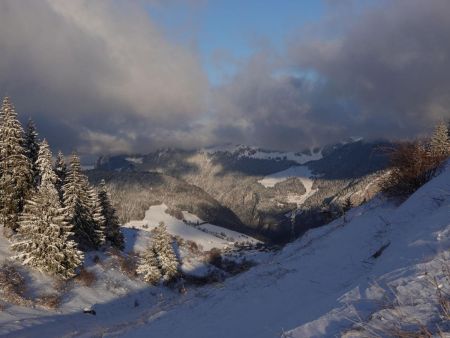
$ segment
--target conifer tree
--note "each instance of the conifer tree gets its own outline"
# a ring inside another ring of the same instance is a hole
[[[65,161],[64,154],[60,151],[59,151],[55,161],[54,171],[58,179],[57,180],[56,184],[55,184],[59,194],[61,202],[63,201],[63,186],[65,182],[67,173],[67,167]]]
[[[153,245],[150,245],[147,249],[143,254],[139,261],[138,268],[137,266],[136,272],[140,275],[142,275],[144,280],[148,283],[154,284],[154,285],[158,284],[162,277],[161,273],[158,266],[158,262]]]
[[[38,134],[34,123],[30,118],[28,121],[25,132],[25,143],[24,143],[26,151],[29,161],[31,165],[33,180],[32,178],[33,187],[37,187],[39,179],[39,173],[36,162],[38,158],[39,147],[38,140]]]
[[[4,97],[2,103],[2,105],[0,109],[0,125],[2,125],[4,120],[5,111],[9,108],[12,108],[12,106],[10,102],[9,101],[9,97]]]
[[[347,197],[344,202],[344,203],[342,207],[344,213],[345,213],[354,207],[353,206],[353,205],[350,197]]]
[[[5,97],[3,100],[2,105],[0,109],[0,131],[4,123],[4,119],[5,113],[7,110],[12,108],[12,106],[9,101],[9,97]],[[3,161],[1,160],[2,148],[2,138],[0,134],[0,180],[2,176],[3,166]],[[2,201],[2,196],[1,185],[0,187],[0,209],[3,202]],[[1,213],[0,216],[0,223],[2,222],[1,217]]]
[[[103,216],[105,220],[105,239],[113,246],[117,248],[122,250],[124,247],[124,239],[123,235],[121,231],[120,224],[116,211],[111,204],[109,196],[106,187],[105,181],[103,179],[99,186],[99,190],[98,195],[100,202]]]
[[[24,144],[24,133],[22,127],[19,122],[15,110],[8,97],[7,96],[4,100],[1,108],[2,122],[0,126],[0,165],[1,169],[0,184],[0,223],[3,223],[5,235],[12,235],[11,231],[15,231],[18,226],[18,218],[23,209],[24,202],[30,193],[32,188],[32,174],[31,167]]]
[[[158,265],[161,271],[162,277],[164,281],[168,282],[176,278],[179,272],[179,264],[177,256],[175,254],[172,244],[172,239],[170,235],[167,231],[165,224],[162,221],[153,231],[153,248],[155,253],[157,257]]]
[[[447,158],[450,154],[450,141],[448,135],[449,132],[445,123],[442,122],[437,125],[431,138],[429,144],[429,155],[436,158]]]
[[[96,249],[100,246],[102,241],[99,235],[97,227],[93,219],[92,210],[91,211],[92,203],[89,194],[90,188],[87,179],[81,171],[81,166],[80,161],[77,155],[73,154],[71,159],[70,168],[63,189],[63,195],[64,205],[67,210],[67,218],[74,227],[75,240],[82,250]]]
[[[90,217],[94,225],[96,235],[97,245],[99,246],[104,244],[105,240],[105,223],[106,221],[103,215],[102,205],[101,204],[98,193],[96,189],[92,187],[90,187],[88,195],[89,197],[89,201]]]
[[[83,258],[82,252],[78,251],[76,243],[71,238],[73,234],[70,230],[74,227],[65,221],[65,209],[61,206],[58,193],[55,186],[57,179],[52,167],[52,155],[45,139],[40,145],[38,156],[36,163],[39,171],[40,181],[37,192],[26,202],[24,210],[20,218],[19,236],[20,240],[12,245],[12,250],[19,252],[15,257],[21,260],[24,264],[35,268],[41,271],[67,279],[73,277],[77,268],[81,265]]]

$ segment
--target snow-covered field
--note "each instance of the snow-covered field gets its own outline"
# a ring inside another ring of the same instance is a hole
[[[277,184],[285,181],[291,178],[296,178],[300,180],[305,188],[306,192],[302,195],[292,194],[286,196],[286,201],[290,203],[295,203],[300,206],[311,196],[318,190],[316,189],[312,189],[314,181],[313,178],[314,177],[310,170],[307,166],[295,166],[279,172],[266,176],[262,179],[258,181],[262,185],[267,188],[273,187]]]
[[[232,247],[236,243],[243,243],[256,244],[261,242],[253,238],[237,232],[213,225],[207,224],[196,216],[185,211],[183,212],[184,220],[180,220],[166,213],[168,207],[164,204],[152,206],[146,211],[144,219],[140,221],[131,221],[124,226],[127,228],[133,228],[149,232],[157,226],[160,222],[164,222],[167,227],[168,232],[175,236],[179,236],[185,240],[189,240],[194,242],[206,251],[210,250],[213,248],[223,249]],[[146,244],[146,237],[138,236],[134,239],[128,239],[127,243],[127,248],[134,251],[141,251]],[[129,245],[133,245],[132,249]]]
[[[345,216],[323,227],[311,230],[300,239],[288,245],[279,252],[270,254],[256,267],[221,283],[188,289],[185,295],[159,287],[130,286],[128,292],[115,298],[101,296],[116,288],[101,281],[91,291],[77,292],[69,297],[79,297],[85,302],[97,302],[97,316],[83,315],[77,307],[64,305],[56,312],[12,306],[0,313],[0,334],[12,337],[93,337],[97,336],[116,337],[206,337],[335,337],[347,332],[348,336],[363,336],[362,329],[375,330],[377,326],[386,325],[393,312],[406,315],[407,319],[433,327],[439,319],[436,301],[436,288],[429,284],[429,279],[435,277],[442,286],[441,264],[450,264],[450,166],[443,173],[421,188],[400,206],[379,197],[349,212]],[[148,222],[158,222],[163,215],[155,216],[150,212]],[[444,326],[442,330],[450,333],[450,327]],[[366,332],[365,336],[377,336]]]
[[[261,184],[266,188],[273,187],[278,183],[285,181],[290,178],[297,178],[301,180],[307,191],[311,190],[314,181],[310,178],[313,176],[310,170],[307,166],[294,166],[296,167],[291,167],[285,170],[278,172],[272,174],[264,177],[263,179],[258,181]]]

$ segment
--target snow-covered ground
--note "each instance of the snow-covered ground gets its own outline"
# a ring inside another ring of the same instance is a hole
[[[391,309],[397,309],[407,317],[433,327],[437,314],[435,303],[436,289],[426,283],[428,278],[436,276],[438,281],[444,281],[439,274],[441,265],[450,263],[450,166],[443,173],[421,188],[405,202],[400,205],[378,198],[350,211],[343,217],[326,226],[308,231],[302,238],[288,245],[279,252],[270,254],[256,267],[221,283],[188,289],[185,295],[162,288],[149,287],[141,289],[137,286],[125,296],[112,299],[87,292],[90,302],[97,302],[97,316],[84,315],[80,311],[64,306],[57,312],[28,309],[15,306],[0,312],[0,334],[13,337],[60,337],[64,336],[91,337],[95,336],[118,337],[178,337],[182,338],[225,337],[332,337],[341,335],[363,322],[371,330],[378,325],[387,325]],[[362,334],[362,330],[354,330],[348,335],[354,337]],[[110,292],[96,287],[97,292]],[[442,327],[447,333],[450,327]],[[76,295],[83,298],[83,292]],[[151,221],[159,221],[152,216]],[[366,332],[366,336],[376,336]]]
[[[168,232],[175,236],[179,236],[185,240],[189,240],[194,242],[206,251],[210,250],[213,248],[224,249],[232,247],[236,243],[243,243],[256,244],[261,242],[246,235],[220,227],[211,224],[207,224],[195,215],[189,213],[185,211],[183,212],[184,220],[180,220],[166,213],[168,207],[164,204],[152,206],[146,211],[144,219],[140,221],[131,221],[123,227],[137,229],[148,232],[155,228],[160,222],[164,222],[167,227]],[[135,251],[141,251],[147,242],[146,237],[135,234],[136,238],[127,240],[128,245],[134,246],[128,249]]]
[[[285,181],[291,178],[295,178],[299,179],[302,183],[306,191],[303,195],[294,194],[290,194],[286,196],[286,201],[289,203],[296,203],[299,207],[312,195],[317,192],[317,189],[312,189],[314,181],[313,178],[314,177],[310,170],[307,166],[294,166],[282,171],[266,176],[262,179],[258,181],[262,185],[267,188],[273,187],[277,184]]]
[[[132,163],[137,164],[142,164],[143,162],[143,157],[126,157],[125,160]]]
[[[261,184],[266,188],[273,187],[278,183],[285,181],[290,178],[297,178],[301,180],[307,191],[311,190],[314,181],[310,178],[313,176],[310,170],[307,166],[294,166],[282,171],[274,173],[270,175],[266,176],[261,180],[257,181]]]

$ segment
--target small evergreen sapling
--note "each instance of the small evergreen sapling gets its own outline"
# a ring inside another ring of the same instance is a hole
[[[344,203],[342,207],[344,213],[348,212],[349,210],[353,208],[353,205],[350,197],[347,197],[344,202]]]
[[[162,277],[165,282],[169,282],[177,277],[179,273],[179,262],[177,257],[174,251],[173,246],[172,239],[170,235],[167,231],[166,225],[162,222],[153,230],[153,248],[155,253],[157,257],[158,265],[161,271]]]
[[[139,275],[142,275],[143,279],[148,283],[155,285],[159,283],[162,277],[161,273],[158,266],[158,262],[153,245],[152,243],[143,254],[139,261],[139,264],[136,271]]]

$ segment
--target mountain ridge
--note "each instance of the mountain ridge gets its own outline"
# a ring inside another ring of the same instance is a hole
[[[300,152],[283,152],[267,150],[242,145],[193,150],[164,149],[143,155],[137,154],[118,155],[109,157],[100,157],[93,173],[101,171],[108,172],[116,172],[113,179],[118,180],[129,173],[146,172],[156,173],[177,179],[181,185],[195,186],[239,218],[240,225],[231,229],[255,236],[256,234],[275,242],[286,242],[302,234],[307,229],[325,224],[340,213],[345,199],[350,199],[353,205],[358,205],[368,200],[378,192],[375,182],[387,165],[387,155],[379,150],[391,144],[385,141],[368,142],[357,138],[333,145]],[[307,190],[301,177],[291,176],[285,177],[271,187],[260,184],[264,177],[302,166],[311,171],[311,176],[306,178],[312,183],[307,192],[315,191],[305,196]],[[212,220],[217,224],[224,226],[225,222],[218,218]],[[199,216],[210,221],[204,214]]]

